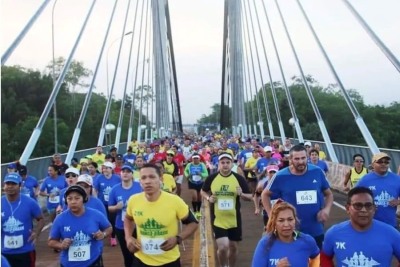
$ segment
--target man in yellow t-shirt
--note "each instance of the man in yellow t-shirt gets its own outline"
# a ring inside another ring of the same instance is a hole
[[[220,266],[235,266],[236,258],[238,247],[238,242],[242,240],[242,233],[240,207],[240,199],[251,201],[252,197],[245,178],[236,173],[231,171],[233,162],[233,157],[227,153],[223,153],[218,158],[219,172],[211,175],[206,179],[202,187],[201,194],[204,198],[210,202],[210,206],[213,230],[217,245],[217,255],[219,260]]]
[[[144,192],[132,196],[128,201],[126,215],[124,219],[124,225],[125,237],[128,249],[134,254],[134,262],[133,266],[165,266],[176,267],[180,266],[180,254],[178,245],[195,232],[198,226],[198,222],[190,210],[187,204],[178,196],[162,191],[161,186],[162,185],[160,169],[153,164],[145,164],[140,170],[140,183]],[[180,220],[185,226],[179,234],[178,224]],[[137,233],[137,238],[132,237],[132,233],[136,227]]]

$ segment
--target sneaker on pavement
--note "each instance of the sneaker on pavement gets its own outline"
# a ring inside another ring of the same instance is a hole
[[[110,241],[110,243],[112,247],[117,246],[117,242],[116,238],[111,238]]]

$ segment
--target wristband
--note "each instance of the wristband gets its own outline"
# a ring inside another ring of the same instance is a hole
[[[107,235],[106,232],[103,232],[103,239],[105,239]]]
[[[177,245],[178,243],[179,245],[182,241],[182,240],[181,236],[177,235],[176,238]]]

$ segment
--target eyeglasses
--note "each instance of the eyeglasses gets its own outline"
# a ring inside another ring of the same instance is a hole
[[[167,154],[167,156],[169,156],[173,157],[175,155],[171,154]]]
[[[364,161],[362,160],[354,160],[354,162],[359,163],[364,163]]]
[[[378,160],[379,161],[375,161],[375,163],[380,164],[386,164],[386,165],[390,164],[390,161]]]
[[[355,210],[360,211],[364,208],[368,211],[372,210],[375,206],[375,204],[370,202],[363,203],[357,202],[349,204],[355,209]]]
[[[78,176],[74,174],[65,174],[65,177],[68,178],[75,178]]]

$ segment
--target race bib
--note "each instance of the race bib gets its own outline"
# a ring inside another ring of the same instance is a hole
[[[234,209],[234,203],[233,199],[218,199],[218,209],[221,210],[230,210]]]
[[[310,190],[308,191],[296,191],[296,201],[298,205],[309,204],[316,204],[317,202],[317,194],[316,190]]]
[[[49,203],[53,203],[53,204],[61,202],[60,201],[60,197],[58,194],[57,196],[53,196],[49,197]]]
[[[193,181],[196,182],[201,181],[202,177],[199,175],[193,175],[192,178]]]
[[[23,246],[23,235],[13,236],[9,236],[5,235],[4,240],[4,247],[10,249],[15,249],[19,248]]]
[[[70,246],[68,252],[68,260],[71,261],[86,261],[90,259],[90,245],[86,244],[88,245],[74,246]]]
[[[141,240],[141,246],[143,253],[151,255],[159,255],[164,253],[164,252],[160,247],[160,245],[166,241],[162,238],[150,238],[142,237]]]
[[[109,195],[108,194],[104,194],[104,199],[107,203],[109,200]]]

